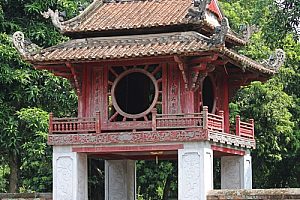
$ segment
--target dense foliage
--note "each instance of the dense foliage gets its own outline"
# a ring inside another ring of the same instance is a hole
[[[46,144],[48,113],[53,111],[55,116],[66,116],[76,114],[76,104],[77,98],[68,81],[56,77],[45,71],[36,71],[29,65],[23,62],[12,45],[11,36],[15,31],[23,31],[27,37],[37,44],[44,47],[53,45],[65,40],[49,21],[41,17],[40,12],[45,11],[48,7],[64,11],[68,19],[78,13],[78,8],[87,5],[90,0],[47,0],[0,0],[0,134],[0,192],[31,191],[47,192],[51,191],[51,149]],[[265,58],[276,48],[284,48],[288,59],[277,75],[266,83],[255,82],[239,91],[236,97],[231,104],[232,111],[246,118],[254,118],[256,122],[257,149],[253,152],[254,186],[258,188],[267,187],[300,187],[300,118],[300,56],[300,45],[297,41],[299,30],[300,5],[298,0],[221,0],[221,5],[229,19],[232,28],[237,31],[247,24],[255,24],[259,30],[252,37],[248,46],[237,50],[246,55],[258,60]],[[155,162],[142,161],[137,164],[138,172],[138,190],[140,199],[165,199],[170,192],[176,190],[177,170],[176,162],[170,161],[159,161],[157,165]],[[100,180],[95,178],[94,185]],[[95,173],[100,171],[96,168]]]
[[[293,0],[276,1],[268,0],[234,0],[230,1],[223,1],[222,6],[237,32],[238,28],[246,24],[253,24],[257,26],[258,30],[252,37],[249,45],[245,48],[238,50],[242,53],[258,60],[267,57],[271,49],[282,48],[286,53],[287,58],[285,64],[280,70],[278,74],[264,84],[258,82],[254,82],[250,85],[241,89],[234,100],[231,104],[232,111],[239,113],[246,118],[253,118],[256,122],[255,128],[257,145],[257,149],[253,152],[254,187],[259,188],[282,187],[300,187],[299,166],[300,140],[299,127],[300,95],[299,91],[300,71],[300,44],[298,40],[299,34],[297,26],[299,26],[299,1]]]
[[[1,187],[0,192],[31,191],[51,191],[51,185],[51,153],[50,148],[46,144],[48,112],[54,112],[55,116],[68,115],[73,115],[76,111],[76,104],[77,98],[75,94],[72,90],[68,81],[55,77],[51,74],[45,71],[37,71],[29,65],[22,61],[19,55],[12,44],[11,35],[16,31],[22,31],[35,42],[42,46],[49,46],[64,40],[58,32],[53,27],[40,16],[40,12],[45,10],[49,7],[64,9],[71,13],[75,13],[77,4],[72,1],[51,1],[29,0],[25,1],[11,0],[0,0],[0,89],[0,165],[3,173],[0,177]]]

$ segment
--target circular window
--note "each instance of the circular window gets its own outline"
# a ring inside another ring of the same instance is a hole
[[[203,106],[207,106],[210,113],[214,113],[215,111],[215,100],[214,85],[210,77],[207,76],[204,80],[203,82],[202,93]]]
[[[151,112],[151,110],[155,107],[158,97],[158,86],[156,80],[152,74],[142,69],[134,68],[136,69],[131,69],[124,72],[115,80],[112,86],[112,102],[114,107],[118,113],[125,117],[130,118],[140,118],[146,115]]]

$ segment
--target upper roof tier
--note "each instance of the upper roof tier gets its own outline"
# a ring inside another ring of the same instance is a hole
[[[96,36],[103,36],[141,34],[147,33],[146,34],[167,32],[180,31],[196,31],[209,36],[214,32],[215,27],[220,26],[220,22],[223,17],[223,15],[216,0],[137,0],[117,1],[119,2],[108,0],[94,0],[94,2],[89,6],[78,16],[70,20],[61,22],[58,16],[58,12],[49,11],[43,14],[47,17],[51,16],[53,22],[61,31],[63,33],[74,38],[80,38]],[[226,41],[238,45],[243,45],[247,43],[244,37],[239,36],[231,30],[229,30],[226,36]]]

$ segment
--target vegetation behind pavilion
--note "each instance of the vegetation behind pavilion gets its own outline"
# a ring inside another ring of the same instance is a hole
[[[77,98],[69,83],[65,80],[56,77],[46,71],[37,71],[22,61],[12,44],[11,35],[16,31],[22,31],[37,44],[45,47],[54,45],[67,39],[62,36],[49,21],[43,18],[39,13],[50,8],[65,11],[66,19],[77,15],[80,9],[87,6],[90,2],[86,0],[73,1],[69,0],[50,0],[46,1],[38,0],[1,0],[0,7],[0,131],[0,192],[51,192],[52,188],[51,160],[52,148],[46,145],[48,129],[48,112],[53,111],[56,116],[76,116]],[[220,4],[229,20],[232,28],[238,32],[247,24],[255,25],[257,30],[252,36],[249,45],[241,49],[235,49],[256,60],[267,58],[275,48],[283,48],[288,59],[277,75],[265,83],[255,82],[239,91],[236,97],[231,104],[231,112],[234,116],[239,113],[246,118],[253,118],[256,122],[255,128],[257,145],[257,149],[252,152],[253,158],[254,188],[289,187],[300,187],[300,118],[300,49],[298,28],[300,15],[300,3],[296,0],[285,0],[278,3],[271,0],[222,0]],[[166,161],[159,161],[157,165],[155,161],[141,161],[137,164],[138,170],[138,190],[141,199],[163,199],[172,191],[176,191],[176,162]],[[96,176],[90,176],[90,187],[94,188],[102,182],[101,173]],[[219,169],[216,161],[215,174],[217,180]],[[99,170],[90,168],[90,173],[94,174]],[[91,159],[90,162],[100,162]],[[218,180],[214,187],[218,187]]]

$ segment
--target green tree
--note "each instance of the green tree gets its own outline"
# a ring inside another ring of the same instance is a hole
[[[77,98],[68,81],[54,76],[48,72],[44,71],[37,71],[30,65],[22,61],[19,55],[12,44],[11,35],[16,31],[22,31],[34,42],[44,47],[53,45],[65,40],[53,26],[49,20],[43,19],[40,13],[50,8],[66,11],[68,17],[72,17],[78,13],[78,6],[88,1],[54,0],[49,1],[33,0],[0,0],[0,95],[0,162],[1,168],[9,169],[9,174],[8,181],[3,181],[5,187],[4,191],[14,192],[22,190],[27,191],[50,191],[51,175],[48,171],[51,167],[49,147],[46,146],[46,130],[47,112],[53,112],[57,116],[67,116],[76,114],[76,107]]]
[[[244,24],[255,24],[260,30],[252,36],[249,44],[245,48],[237,49],[242,53],[258,60],[265,58],[270,54],[271,49],[278,48],[284,49],[287,58],[285,64],[275,76],[265,84],[254,82],[250,86],[242,88],[238,93],[230,107],[246,118],[254,118],[256,121],[255,127],[257,144],[257,148],[253,153],[254,182],[254,186],[258,188],[283,187],[300,187],[299,168],[299,148],[300,144],[299,135],[299,120],[298,118],[300,109],[299,98],[299,80],[300,73],[299,69],[300,63],[299,56],[300,46],[299,41],[295,40],[297,37],[296,27],[300,24],[294,20],[299,19],[300,15],[297,11],[299,8],[299,1],[271,1],[255,0],[251,1],[241,0],[234,0],[230,1],[223,1],[221,5],[225,8],[225,12],[233,24],[232,27],[236,29]],[[241,16],[242,20],[237,17]],[[263,9],[260,5],[264,5]]]
[[[143,200],[141,199],[150,200],[167,200],[170,194],[175,191],[176,193],[177,187],[177,161],[167,161],[165,160],[157,162],[153,160],[147,161],[137,161],[137,186],[139,198],[137,199]]]

